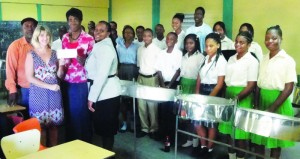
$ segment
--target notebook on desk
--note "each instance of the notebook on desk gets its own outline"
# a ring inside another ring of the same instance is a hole
[[[222,50],[222,53],[227,61],[228,61],[231,56],[235,54],[236,54],[236,50]]]

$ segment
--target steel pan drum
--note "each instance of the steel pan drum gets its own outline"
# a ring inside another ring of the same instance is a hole
[[[174,97],[176,92],[174,89],[169,89],[157,87],[153,87],[136,84],[137,85],[133,85],[128,88],[129,94],[129,96],[136,98],[148,100],[152,101],[163,102],[170,101],[174,101]]]
[[[269,137],[277,139],[295,141],[300,141],[300,118],[290,117],[285,116],[273,113],[258,110],[243,108],[237,108],[237,109],[234,122],[234,126],[243,130],[256,134],[267,137]]]
[[[234,111],[233,112],[234,106],[234,102],[235,101],[227,99],[218,97],[216,97],[194,94],[186,95],[188,94],[184,94],[182,95],[176,96],[176,99],[179,100],[180,106],[181,104],[179,111],[180,112],[179,116],[184,119],[199,120],[211,121],[215,122],[220,121],[229,121],[231,118]]]

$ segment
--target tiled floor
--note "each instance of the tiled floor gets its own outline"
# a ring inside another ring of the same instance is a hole
[[[172,147],[170,152],[166,152],[162,151],[163,146],[164,148],[163,142],[156,141],[146,136],[142,138],[135,140],[133,133],[129,132],[124,133],[120,133],[115,136],[114,152],[116,152],[116,159],[135,159],[133,158],[140,159],[175,159],[174,147]],[[196,158],[201,159],[227,159],[225,158],[227,148],[223,146],[217,145],[212,155],[204,156],[192,157],[191,153],[193,148],[178,148],[177,159],[192,159]],[[282,155],[281,159],[300,159],[300,143],[296,143],[295,147],[288,148],[282,150]],[[94,140],[94,144],[99,145],[101,142],[95,135]],[[247,154],[247,159],[255,159],[255,157]],[[136,153],[134,153],[134,142],[136,142]],[[267,149],[267,155],[269,152]]]

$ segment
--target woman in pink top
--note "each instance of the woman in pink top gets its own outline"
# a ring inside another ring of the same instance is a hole
[[[62,89],[63,95],[67,126],[66,133],[67,140],[71,140],[78,139],[89,142],[91,141],[91,136],[92,132],[91,125],[87,104],[88,91],[86,71],[84,65],[86,58],[93,48],[94,42],[94,38],[88,34],[84,32],[81,28],[82,16],[82,11],[76,8],[72,8],[66,12],[66,16],[69,27],[69,33],[64,34],[62,41],[62,49],[77,49],[77,58],[73,58],[65,59],[65,76]]]

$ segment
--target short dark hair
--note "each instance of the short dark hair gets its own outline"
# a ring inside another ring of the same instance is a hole
[[[110,24],[106,21],[99,21],[99,24],[105,24],[107,29],[107,32],[111,32],[111,28]]]
[[[173,17],[173,19],[176,18],[180,20],[181,22],[182,23],[185,17],[183,13],[176,13]]]
[[[195,9],[195,13],[197,10],[201,10],[203,14],[204,17],[205,13],[205,9],[202,7],[198,7]]]
[[[162,24],[158,24],[154,27],[162,27],[164,30],[164,26]]]
[[[266,33],[269,31],[273,29],[276,30],[280,37],[282,38],[282,31],[279,25],[274,25],[276,26],[272,26],[268,28],[267,27]]]
[[[136,30],[141,29],[145,30],[146,29],[142,26],[140,25],[136,27]]]
[[[200,46],[199,39],[196,34],[188,34],[184,39],[184,47],[183,51],[184,55],[187,53],[186,46],[185,45],[187,41],[187,39],[190,39],[194,41],[195,43],[195,47],[193,51],[194,54],[197,50],[198,51],[200,52],[201,48],[200,50]]]
[[[81,22],[83,19],[82,11],[76,8],[72,8],[70,9],[66,12],[66,16],[67,22],[70,15],[71,16],[77,17]]]
[[[215,27],[218,25],[223,29],[225,34],[226,34],[226,28],[224,22],[220,21],[219,21],[215,23],[213,27],[213,30],[215,30]]]
[[[117,29],[117,23],[115,21],[111,21],[108,23],[111,23],[115,25]]]
[[[252,36],[253,39],[254,35],[254,30],[253,26],[249,23],[244,23],[240,26],[239,31],[240,31],[243,26],[244,28],[244,25]]]
[[[176,37],[176,39],[178,39],[178,35],[174,32],[170,32],[166,35],[169,36],[167,35],[172,35]]]
[[[144,32],[148,31],[149,32],[153,35],[153,30],[149,28],[146,28],[144,31]]]
[[[29,17],[26,17],[28,18],[24,18],[21,22],[21,26],[22,25],[26,22],[28,21],[32,21],[36,27],[38,23],[38,21],[33,18]]]
[[[133,37],[135,37],[135,32],[133,28],[129,25],[125,25],[123,28],[122,34],[124,38],[125,32],[126,29],[130,29],[133,33]]]

